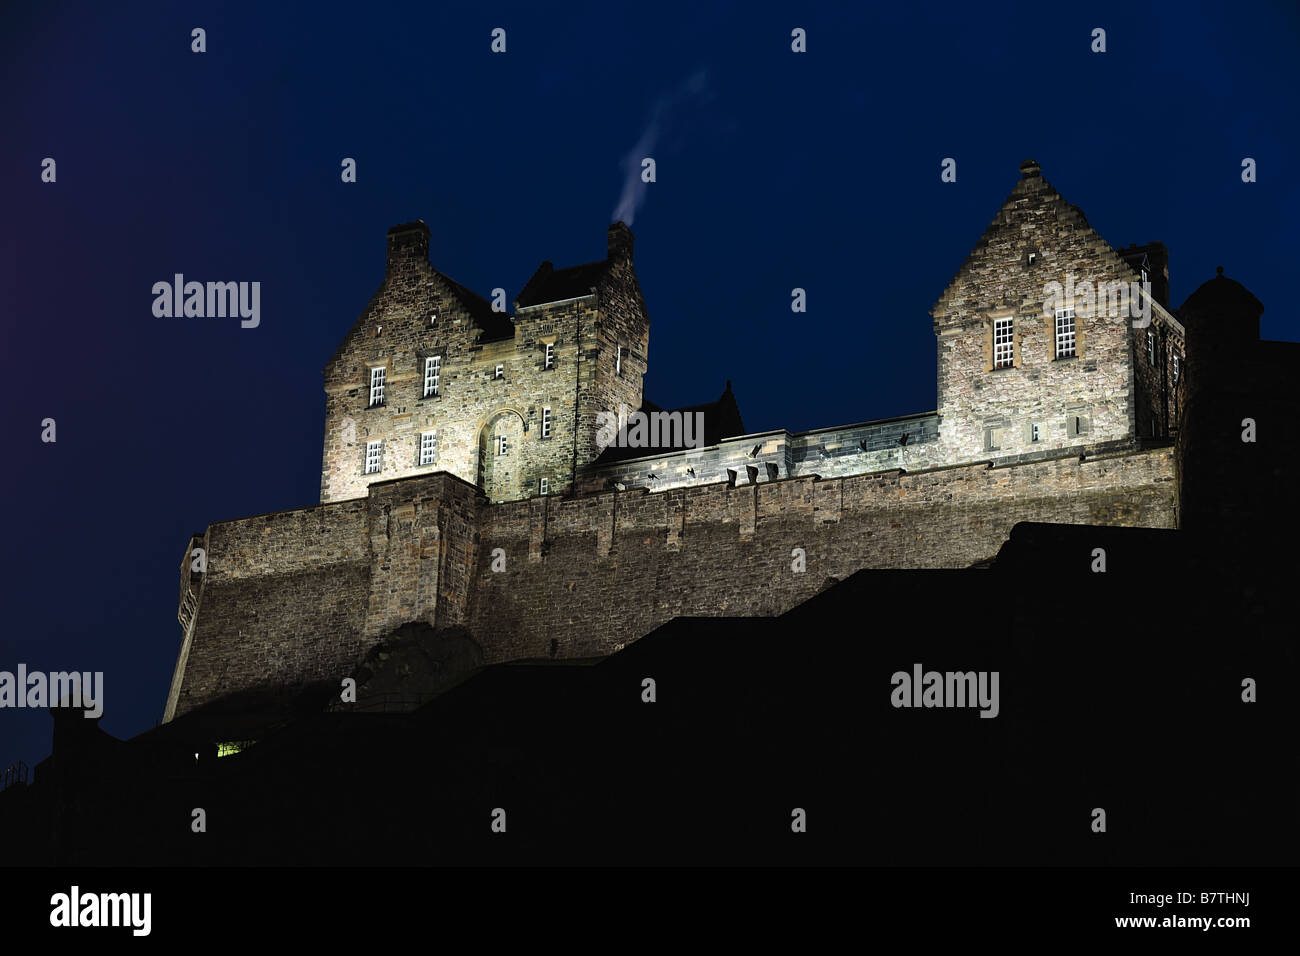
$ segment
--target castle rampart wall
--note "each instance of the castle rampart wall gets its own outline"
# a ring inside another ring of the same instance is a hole
[[[961,466],[913,474],[893,472],[821,480],[812,476],[739,487],[718,484],[651,493],[643,489],[568,500],[555,498],[500,504],[486,512],[482,535],[483,554],[500,547],[511,557],[504,573],[479,565],[471,619],[489,661],[548,656],[554,639],[557,657],[606,655],[677,616],[775,615],[819,593],[829,578],[841,579],[863,568],[959,568],[993,557],[1017,521],[1174,528],[1177,508],[1172,448],[1162,448],[1095,459],[1064,458],[1003,467]],[[796,547],[805,550],[806,572],[792,571]],[[869,638],[869,622],[864,617],[862,639]],[[990,596],[991,601],[1015,599],[1013,595]]]
[[[207,569],[197,590],[197,614],[188,646],[178,667],[184,670],[174,682],[167,710],[169,717],[230,693],[268,685],[332,678],[359,658],[365,648],[363,637],[368,607],[371,552],[366,536],[368,501],[364,498],[210,525],[201,543],[206,553]],[[189,577],[188,564],[181,572]]]
[[[961,568],[992,557],[1018,521],[1173,528],[1177,512],[1173,449],[1160,448],[1089,458],[1069,457],[997,467],[977,464],[906,474],[895,471],[830,478],[811,475],[749,485],[710,484],[655,493],[642,489],[570,498],[551,496],[492,505],[472,486],[447,473],[373,484],[367,497],[212,525],[204,538],[209,568],[199,587],[195,628],[178,668],[169,716],[238,691],[316,680],[342,680],[371,646],[406,620],[468,627],[489,662],[534,657],[583,657],[610,653],[676,616],[769,615],[781,613],[861,568]],[[794,571],[795,549],[803,549],[806,571]]]

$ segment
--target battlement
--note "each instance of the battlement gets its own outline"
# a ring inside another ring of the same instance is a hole
[[[513,316],[451,279],[428,263],[430,229],[418,220],[389,230],[384,282],[325,368],[326,414],[320,506],[214,524],[189,545],[206,553],[206,571],[183,563],[178,618],[185,634],[167,706],[167,719],[228,695],[299,683],[340,681],[383,638],[407,623],[457,629],[463,659],[490,663],[527,658],[583,658],[608,654],[677,616],[778,615],[862,568],[963,568],[990,561],[1018,521],[1175,529],[1185,515],[1215,521],[1216,471],[1195,461],[1234,462],[1271,489],[1284,483],[1282,472],[1266,473],[1234,432],[1253,414],[1274,434],[1290,435],[1295,418],[1280,399],[1242,403],[1229,383],[1255,360],[1273,369],[1293,351],[1257,347],[1260,302],[1222,274],[1196,291],[1176,314],[1167,307],[1168,252],[1158,242],[1117,252],[1027,159],[1019,182],[932,309],[938,366],[936,411],[794,433],[781,429],[746,433],[730,383],[716,402],[666,412],[644,399],[650,323],[633,265],[633,235],[621,222],[608,227],[604,259],[558,269],[545,260],[517,294]],[[1099,308],[1092,290],[1135,288],[1143,271],[1165,283],[1129,296],[1148,321],[1139,323]],[[652,438],[609,419],[630,410],[657,419]],[[1236,372],[1209,372],[1224,353],[1241,360]],[[703,429],[672,432],[689,417]]]
[[[411,621],[467,628],[488,663],[531,657],[575,658],[609,654],[676,616],[781,614],[835,581],[864,568],[958,568],[992,558],[1018,520],[1171,528],[1177,520],[1173,451],[1163,447],[1085,460],[1072,456],[995,468],[982,463],[907,474],[896,470],[831,478],[805,474],[747,486],[721,482],[654,493],[644,488],[571,498],[552,496],[490,504],[477,488],[447,473],[373,484],[364,498],[213,524],[202,539],[207,561],[168,702],[167,719],[231,694],[312,681],[340,681],[382,636]],[[191,568],[182,565],[183,588],[189,588]]]
[[[716,444],[696,449],[648,452],[642,456],[622,458],[608,464],[595,463],[580,475],[576,486],[582,494],[613,488],[646,488],[652,491],[722,482],[735,486],[770,482],[784,478],[813,475],[828,477],[894,469],[909,471],[937,467],[945,463],[938,443],[939,421],[935,412],[794,433],[778,430],[730,437]]]

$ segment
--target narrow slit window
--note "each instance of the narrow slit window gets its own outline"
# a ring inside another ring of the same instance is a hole
[[[423,398],[436,397],[439,393],[441,356],[428,356],[425,361]]]
[[[551,411],[550,407],[544,407],[543,410],[541,432],[541,437],[548,440],[551,436]]]

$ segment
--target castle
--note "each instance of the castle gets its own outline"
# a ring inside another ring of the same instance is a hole
[[[1188,326],[1256,338],[1262,305],[1222,275],[1206,283],[1175,313],[1169,304],[1168,254],[1161,243],[1115,250],[1049,185],[1031,159],[994,219],[932,310],[938,353],[938,391],[935,411],[795,434],[782,430],[746,434],[730,382],[715,402],[667,412],[644,398],[651,322],[634,270],[632,232],[620,222],[609,227],[606,259],[559,270],[544,261],[506,313],[429,265],[429,228],[416,221],[389,230],[385,280],[325,368],[326,413],[320,505],[214,524],[188,542],[181,565],[179,613],[184,636],[165,710],[165,721],[238,693],[345,678],[377,642],[413,621],[455,638],[475,664],[538,658],[590,658],[610,654],[676,616],[779,615],[862,568],[959,568],[989,561],[1019,521],[1168,528],[1185,525],[1176,441],[1188,401]],[[699,416],[703,436],[666,428],[651,449],[601,426],[629,410],[662,413],[666,422]],[[1130,289],[1121,314],[1105,307],[1112,291]]]

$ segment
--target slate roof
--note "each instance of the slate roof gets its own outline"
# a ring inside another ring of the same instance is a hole
[[[1240,283],[1223,275],[1222,267],[1218,267],[1217,275],[1200,286],[1185,300],[1177,314],[1186,321],[1189,316],[1194,323],[1229,322],[1242,318],[1256,322],[1264,310],[1263,304]]]
[[[706,447],[717,444],[724,439],[746,434],[730,380],[721,396],[716,401],[667,410],[648,400],[643,400],[641,411],[650,414],[657,412],[674,411],[684,414],[703,413],[704,431],[702,446]],[[619,441],[609,445],[593,463],[598,466],[657,453],[669,453],[684,450],[684,446],[650,449],[634,447],[620,447],[623,443]]]
[[[609,264],[608,260],[593,262],[556,270],[548,260],[542,263],[516,299],[516,307],[520,308],[589,295],[603,276]]]
[[[435,269],[435,274],[447,284],[459,303],[484,332],[481,342],[512,338],[514,334],[514,324],[506,313],[492,311],[490,303],[478,294]]]

